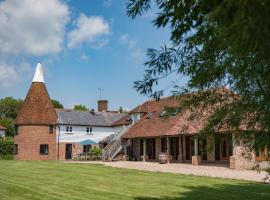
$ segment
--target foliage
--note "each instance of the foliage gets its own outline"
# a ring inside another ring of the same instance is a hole
[[[248,0],[238,1],[222,0],[218,1],[158,0],[128,0],[127,9],[127,14],[133,18],[148,11],[155,5],[158,10],[153,23],[158,28],[167,27],[171,28],[171,45],[165,45],[159,49],[149,49],[147,53],[148,59],[145,63],[147,67],[143,80],[135,82],[135,88],[141,93],[157,99],[164,94],[164,89],[159,90],[155,88],[161,79],[167,77],[171,74],[178,74],[178,79],[184,76],[190,77],[186,87],[178,87],[176,81],[174,95],[181,95],[190,92],[201,91],[188,100],[186,104],[190,107],[199,106],[205,107],[214,105],[215,110],[212,114],[204,131],[212,132],[226,123],[231,130],[238,131],[243,124],[252,132],[258,132],[255,143],[245,144],[254,150],[266,146],[270,149],[270,65],[270,57],[268,52],[270,45],[270,1],[266,0],[254,1]],[[223,88],[228,87],[233,92],[226,92],[222,100],[219,99],[221,93],[217,94],[213,88]],[[253,137],[251,133],[244,137]]]
[[[56,108],[63,109],[64,108],[62,104],[57,100],[51,99],[51,101],[55,109]]]
[[[138,170],[123,169],[94,164],[68,163],[49,161],[34,161],[0,160],[0,172],[1,176],[0,181],[0,200],[21,200],[25,199],[30,200],[43,200],[47,199],[60,200],[66,199],[71,200],[87,200],[91,199],[96,200],[189,200],[205,200],[224,199],[237,200],[241,199],[250,200],[265,200],[270,199],[269,185],[243,181],[207,177],[203,177],[159,172],[149,172]]]
[[[74,105],[74,110],[85,111],[89,111],[89,107],[88,109],[85,105],[80,104],[78,105]]]
[[[122,114],[127,114],[128,112],[128,111],[124,109],[120,106],[119,110],[117,111]]]
[[[13,159],[14,150],[14,146],[13,139],[9,137],[5,137],[7,138],[5,140],[0,138],[0,159]]]
[[[99,148],[96,147],[92,148],[90,152],[92,156],[92,160],[99,160],[100,159],[102,154],[102,150]]]
[[[23,103],[23,100],[19,99],[15,99],[12,97],[6,97],[2,99],[0,99],[0,117],[5,117],[14,119],[16,118],[19,111]]]
[[[14,120],[12,118],[8,118],[4,117],[2,118],[0,118],[0,125],[1,125],[7,128],[7,130],[6,135],[9,136],[13,136],[14,130]]]

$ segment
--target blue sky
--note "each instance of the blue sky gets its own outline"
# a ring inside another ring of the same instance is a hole
[[[24,98],[30,85],[34,71],[37,62],[41,62],[44,68],[45,80],[51,98],[56,99],[63,103],[65,107],[70,108],[75,104],[84,104],[91,108],[96,109],[96,103],[99,98],[98,88],[102,88],[102,99],[109,99],[109,106],[111,110],[116,109],[120,106],[130,109],[143,102],[146,98],[136,92],[133,86],[133,81],[140,80],[143,76],[146,48],[156,48],[169,41],[169,30],[155,28],[151,22],[155,16],[153,11],[133,20],[125,14],[126,0],[68,0],[64,1],[56,0],[10,0],[0,2],[0,44],[2,48],[0,52],[0,98],[7,96],[13,96],[17,98]],[[162,81],[161,87],[166,87],[172,80]]]

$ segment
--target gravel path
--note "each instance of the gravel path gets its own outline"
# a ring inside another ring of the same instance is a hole
[[[65,163],[74,163],[97,164],[101,164],[107,166],[115,167],[119,168],[134,169],[147,171],[151,171],[166,172],[183,174],[201,176],[217,177],[221,178],[234,179],[252,181],[258,182],[262,182],[262,179],[266,176],[266,172],[262,172],[258,175],[255,171],[249,170],[233,170],[224,165],[209,165],[211,164],[206,165],[194,166],[190,164],[185,163],[181,163],[161,164],[153,162],[136,162],[126,161],[108,162],[94,161],[96,162],[90,161],[68,161]]]

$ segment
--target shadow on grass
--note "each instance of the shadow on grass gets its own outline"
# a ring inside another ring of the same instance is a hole
[[[145,196],[135,197],[134,200],[226,200],[254,200],[266,200],[270,199],[270,184],[248,183],[244,183],[240,185],[234,184],[236,185],[214,185],[210,187],[204,186],[196,186],[192,187],[188,186],[188,187],[185,186],[181,188],[184,192],[179,193],[174,196],[153,197],[149,197]]]

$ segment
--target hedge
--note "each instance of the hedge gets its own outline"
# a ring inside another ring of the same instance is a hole
[[[14,143],[12,138],[7,137],[5,140],[1,138],[0,139],[0,159],[13,159],[14,149]]]

